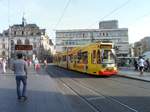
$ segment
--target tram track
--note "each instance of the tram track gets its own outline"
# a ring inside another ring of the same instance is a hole
[[[111,96],[107,96],[100,92],[101,91],[105,91],[101,89],[102,90],[98,91],[95,89],[94,90],[92,86],[91,88],[88,84],[88,86],[82,82],[75,79],[70,79],[72,78],[67,79],[63,79],[59,78],[60,81],[64,84],[65,84],[65,86],[69,88],[79,96],[83,100],[94,109],[96,109],[93,111],[97,112],[101,112],[103,111],[98,108],[92,103],[91,102],[92,100],[96,100],[100,98],[101,99],[102,97],[106,100],[110,102],[114,102],[119,105],[120,105],[125,108],[130,112],[137,112],[139,111],[129,106],[128,105],[121,102],[115,98]],[[71,88],[71,84],[67,83],[66,80],[68,80],[76,85],[78,85],[78,87],[86,89],[89,91],[90,91],[99,95],[99,96],[88,98],[83,97],[85,96],[80,95],[80,93],[78,93],[72,86]],[[64,73],[60,71],[60,69],[58,70],[53,71],[56,72],[52,75],[57,74],[58,74],[62,76],[62,74],[65,78],[65,74]]]
[[[131,83],[123,81],[117,80],[118,79],[116,79],[110,78],[105,80],[108,80],[119,83],[120,84],[131,85],[129,86],[141,88],[145,89],[150,90],[150,84],[147,82],[145,82],[138,80],[139,81],[130,79],[126,78],[123,79],[126,79],[131,80],[135,82],[136,83]],[[136,82],[146,83],[144,84],[148,86],[145,87],[141,86],[141,84],[137,84]],[[121,78],[123,77],[120,76],[116,76]],[[150,92],[150,91],[149,90],[149,92]]]
[[[63,80],[61,79],[57,79],[57,81],[61,82],[63,85],[71,91],[77,96],[85,103],[95,112],[103,112],[100,110],[95,106],[91,103],[85,98],[82,96],[71,87]],[[49,73],[51,76],[55,76],[53,72],[49,72]]]

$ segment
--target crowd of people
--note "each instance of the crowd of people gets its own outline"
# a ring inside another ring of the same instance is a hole
[[[0,59],[0,74],[5,74],[8,67],[10,66],[11,67],[13,63],[15,60],[16,59],[12,59],[8,60],[4,57]],[[39,61],[39,60],[36,56],[34,60],[30,58],[23,57],[24,60],[28,66],[29,68],[32,64],[34,66],[34,70],[38,72],[40,71],[41,67],[40,65],[41,61]],[[42,62],[43,62],[43,68],[46,69],[47,69],[47,60],[45,57]]]

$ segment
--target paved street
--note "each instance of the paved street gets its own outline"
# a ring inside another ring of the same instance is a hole
[[[0,75],[0,112],[58,112],[149,112],[150,108],[149,106],[150,102],[150,83],[143,81],[135,80],[128,78],[117,76],[107,77],[97,77],[66,70],[61,68],[56,67],[52,65],[49,65],[48,70],[48,74],[42,69],[38,74],[32,69],[34,68],[29,68],[28,83],[28,100],[25,102],[19,102],[16,98],[16,89],[15,78],[11,70],[6,72],[8,73]]]
[[[56,84],[54,80],[52,79],[43,71],[37,74],[33,69],[29,69],[28,82],[28,100],[25,102],[21,102],[17,101],[16,97],[16,86],[14,76],[11,71],[8,71],[8,73],[0,75],[0,112],[51,112],[71,112],[72,109],[69,110],[69,106],[65,100],[64,95],[62,95]]]
[[[135,69],[126,68],[122,68],[120,69],[118,74],[121,76],[127,77],[130,78],[134,79],[138,80],[136,79],[140,80],[150,82],[150,72],[144,72],[142,77],[141,75],[140,77],[140,72],[138,71],[133,70]]]
[[[71,71],[68,71],[64,69],[52,66],[49,66],[49,74],[54,78],[61,81],[62,85],[65,85],[73,91],[78,96],[87,103],[90,104],[88,105],[96,110],[93,111],[102,112],[149,112],[150,108],[149,106],[150,102],[150,83],[148,82],[137,80],[132,79],[118,76],[107,77],[96,77]]]

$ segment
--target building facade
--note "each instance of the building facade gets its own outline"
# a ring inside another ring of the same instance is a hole
[[[5,38],[1,33],[0,36],[0,58],[7,56],[8,56],[8,38]]]
[[[4,56],[9,58],[11,57],[13,57],[17,54],[15,53],[21,52],[25,54],[26,56],[30,57],[34,54],[39,57],[41,52],[45,52],[43,50],[47,50],[50,49],[49,41],[49,37],[46,35],[45,30],[46,29],[41,29],[35,24],[27,24],[24,18],[22,20],[22,24],[16,24],[11,26],[6,30],[3,31],[1,35],[0,42],[2,43],[0,47],[4,48],[0,50],[0,56]],[[32,50],[15,50],[15,45],[32,45]],[[40,51],[41,49],[42,46],[43,48],[42,51]],[[3,44],[5,42],[5,47]]]
[[[134,43],[134,53],[136,57],[141,56],[143,53],[148,52],[150,51],[150,37],[145,37],[139,41]]]
[[[94,42],[101,41],[110,41],[114,43],[116,51],[117,56],[120,57],[124,56],[128,56],[129,50],[128,33],[128,29],[126,28],[118,28],[118,21],[114,20],[115,21],[104,21],[99,23],[99,29],[85,29],[67,30],[57,30],[56,33],[56,52],[59,52],[64,51],[71,48],[87,44]]]

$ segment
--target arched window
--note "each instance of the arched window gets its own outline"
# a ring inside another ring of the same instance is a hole
[[[22,42],[19,38],[19,40],[17,40],[17,44],[20,45],[22,44]]]
[[[27,38],[25,41],[25,45],[29,45],[30,43],[30,42]]]
[[[37,47],[35,42],[34,44],[34,48],[36,48]]]
[[[14,50],[15,49],[15,45],[14,40],[11,40],[11,50]]]
[[[11,45],[14,45],[14,40],[11,40]]]
[[[2,56],[5,56],[5,51],[2,51]]]
[[[5,44],[2,44],[2,48],[5,49]]]

